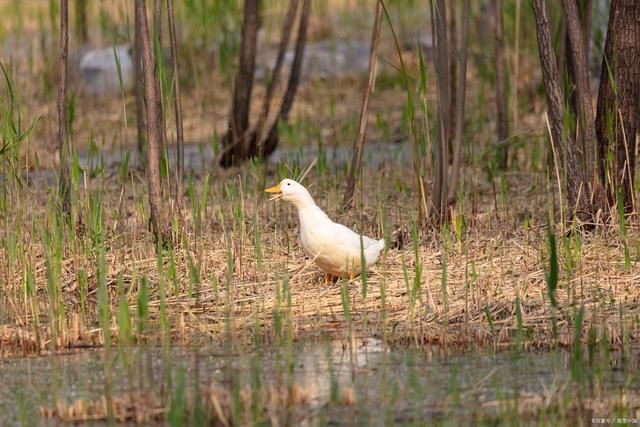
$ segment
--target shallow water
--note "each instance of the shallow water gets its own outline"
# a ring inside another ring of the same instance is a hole
[[[279,147],[269,156],[269,161],[275,163],[279,162],[289,164],[298,163],[303,166],[322,155],[330,164],[338,166],[351,162],[352,150],[352,145],[322,145],[322,152],[317,145],[302,145],[300,146]],[[362,162],[368,166],[378,166],[384,162],[394,162],[406,164],[412,159],[409,144],[373,142],[366,144]],[[116,168],[123,162],[125,155],[129,155],[129,164],[134,165],[141,161],[138,151],[134,147],[130,150],[104,150],[96,154],[92,154],[88,152],[79,153],[78,157],[80,168],[90,170],[104,164],[105,170],[112,170]],[[184,158],[185,170],[197,173],[207,172],[217,162],[212,144],[185,144],[184,151]],[[174,169],[176,160],[176,146],[169,146],[167,152],[170,168]]]
[[[307,425],[373,425],[438,423],[447,425],[494,420],[510,423],[508,417],[514,414],[513,399],[545,394],[552,390],[563,390],[562,395],[569,399],[589,393],[587,387],[577,387],[571,376],[571,354],[565,351],[537,353],[481,353],[471,352],[446,354],[440,349],[421,351],[403,347],[385,347],[378,339],[355,339],[351,350],[347,342],[320,338],[294,343],[289,352],[284,348],[257,354],[251,352],[229,355],[217,348],[204,346],[197,351],[190,347],[172,347],[167,355],[159,347],[137,347],[127,352],[132,368],[128,375],[116,350],[113,354],[113,396],[132,390],[143,390],[158,393],[170,376],[175,386],[179,375],[184,375],[186,390],[192,390],[194,384],[224,386],[234,374],[242,389],[248,390],[257,376],[262,387],[296,383],[304,390],[308,399],[295,422]],[[104,351],[87,350],[61,355],[0,360],[0,403],[1,425],[46,425],[52,422],[39,417],[39,407],[52,407],[56,400],[70,403],[77,399],[96,399],[105,393]],[[608,361],[602,375],[601,390],[618,390],[626,383],[627,390],[638,392],[637,359],[621,365],[616,357]]]
[[[323,160],[334,168],[340,169],[351,163],[352,149],[351,145],[327,145],[320,148],[316,145],[305,145],[297,147],[279,147],[267,160],[272,163],[279,163],[291,167],[297,165],[303,168],[310,164],[314,159]],[[103,167],[108,175],[117,174],[120,167],[128,157],[129,168],[137,167],[143,160],[134,146],[129,149],[120,149],[102,150],[96,153],[85,151],[78,153],[78,166],[87,174],[87,178],[97,175]],[[412,163],[411,148],[408,144],[375,142],[366,144],[362,161],[364,167],[371,168],[380,167],[384,164],[401,165],[405,166]],[[217,158],[212,145],[203,143],[197,144],[185,144],[184,151],[184,163],[186,176],[193,174],[197,176],[203,176],[219,167],[217,163]],[[57,181],[57,172],[53,170],[38,170],[29,172],[29,185],[54,185]],[[176,146],[170,146],[167,151],[170,170],[174,171],[176,162]],[[3,178],[0,174],[0,183]]]

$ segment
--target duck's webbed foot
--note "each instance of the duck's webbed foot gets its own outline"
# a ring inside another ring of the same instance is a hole
[[[330,273],[325,273],[325,277],[324,280],[326,285],[330,285],[335,283],[339,281],[340,277],[341,276],[337,276]]]
[[[325,276],[324,281],[326,286],[330,285],[333,281],[332,277],[329,273],[325,273]]]

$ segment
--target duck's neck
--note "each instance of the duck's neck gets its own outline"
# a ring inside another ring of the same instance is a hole
[[[329,220],[328,216],[316,205],[311,195],[307,193],[305,197],[292,201],[298,212],[299,218],[301,224],[306,223],[312,224]]]

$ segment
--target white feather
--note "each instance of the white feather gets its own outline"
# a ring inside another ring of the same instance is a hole
[[[282,193],[282,199],[291,202],[298,210],[300,226],[300,242],[305,251],[324,272],[336,276],[358,276],[361,272],[361,250],[363,253],[367,268],[375,263],[384,247],[384,239],[376,240],[356,233],[344,225],[333,222],[315,203],[308,191],[301,184],[289,179],[284,179],[279,186]]]

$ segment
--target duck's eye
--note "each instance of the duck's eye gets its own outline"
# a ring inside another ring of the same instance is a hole
[[[286,184],[289,186],[292,184],[288,183]]]

